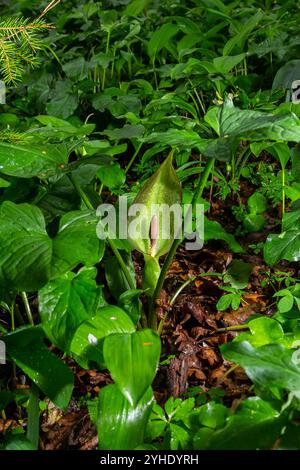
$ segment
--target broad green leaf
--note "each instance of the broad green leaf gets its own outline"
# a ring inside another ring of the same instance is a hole
[[[204,222],[204,228],[205,226],[204,233],[205,241],[214,240],[222,240],[226,242],[235,254],[244,251],[240,244],[235,240],[234,236],[226,232],[222,226],[216,221],[209,220],[206,216]]]
[[[41,145],[33,144],[13,144],[0,142],[0,171],[4,174],[24,178],[31,178],[36,176],[42,179],[45,179],[62,173],[68,161],[66,148],[62,145],[57,145],[45,144]]]
[[[42,213],[37,207],[26,204],[16,205],[10,202],[4,202],[0,208],[0,284],[11,290],[36,290],[46,283],[50,276],[50,270],[52,247],[52,242],[46,232],[44,219]]]
[[[151,411],[153,400],[153,393],[151,388],[149,387],[136,405],[132,406],[120,391],[116,385],[108,385],[102,389],[99,396],[98,411],[97,427],[99,439],[99,450],[133,450],[143,443],[145,430]]]
[[[293,60],[288,62],[280,68],[277,72],[273,81],[272,87],[273,89],[281,87],[288,89],[291,89],[292,84],[294,80],[299,80],[300,74],[300,60]]]
[[[148,54],[151,60],[153,61],[160,50],[168,45],[168,43],[172,37],[176,35],[179,29],[178,26],[170,23],[165,23],[153,33],[151,38],[148,44]]]
[[[16,363],[33,381],[58,407],[66,409],[72,395],[74,378],[70,369],[47,348],[43,341],[44,335],[43,331],[36,327],[28,327],[15,331],[1,338],[6,344],[8,354]]]
[[[233,298],[234,294],[225,294],[227,295],[223,295],[218,301],[216,305],[216,307],[218,310],[219,311],[223,311],[227,309],[231,305]]]
[[[242,402],[235,414],[227,417],[225,426],[217,430],[207,427],[200,428],[194,438],[193,449],[198,450],[247,450],[270,449],[276,440],[280,435],[286,420],[285,416],[282,416],[266,402],[257,397],[250,397]]]
[[[258,157],[264,149],[266,150],[277,159],[278,159],[280,163],[282,168],[285,168],[287,163],[291,157],[291,151],[287,143],[281,142],[269,143],[271,142],[257,142],[250,145],[251,151]]]
[[[267,209],[267,201],[266,197],[262,194],[256,191],[249,198],[247,202],[247,205],[250,213],[255,214],[260,214],[266,211]]]
[[[205,120],[216,132],[221,137],[237,137],[241,140],[251,140],[258,141],[266,139],[273,140],[280,140],[300,142],[300,123],[297,117],[293,114],[277,114],[277,115],[259,111],[247,110],[242,110],[234,106],[231,98],[227,97],[222,106],[210,108],[205,116]]]
[[[143,10],[147,8],[147,7],[150,2],[150,0],[132,0],[127,6],[124,12],[124,16],[135,17],[139,15]]]
[[[282,223],[283,230],[286,231],[299,227],[300,229],[300,210],[294,210],[290,212],[286,212],[283,216]]]
[[[292,294],[290,292],[289,295],[283,296],[279,301],[277,305],[277,307],[280,313],[284,313],[289,312],[292,308],[294,304],[294,298]]]
[[[79,103],[78,92],[76,93],[72,88],[72,82],[68,79],[64,80],[60,80],[56,81],[55,89],[53,91],[53,96],[51,100],[47,103],[46,110],[49,115],[57,117],[62,119],[66,119],[72,115],[76,109]]]
[[[136,405],[151,384],[155,376],[157,366],[159,361],[161,345],[159,337],[150,329],[145,329],[131,334],[117,334],[109,336],[105,339],[103,350],[105,362],[118,388],[127,399],[132,406]]]
[[[96,227],[98,222],[98,218],[93,210],[84,210],[80,211],[72,211],[62,217],[60,221],[58,233],[53,240],[52,265],[51,268],[51,279],[73,268],[81,262],[87,266],[91,266],[99,262],[104,254],[105,244],[103,240],[99,240],[96,233]]]
[[[260,214],[256,214],[250,213],[251,214],[247,214],[243,220],[243,226],[245,230],[249,233],[253,233],[261,231],[264,227],[266,222],[266,220],[264,216]]]
[[[96,284],[95,279],[97,272],[96,268],[82,268],[77,274],[70,272],[54,280],[47,283],[39,292],[39,309],[43,328],[48,338],[61,349],[68,354],[69,347],[75,332],[79,325],[94,315],[98,306],[99,298],[101,294],[101,290]]]
[[[237,49],[238,52],[243,51],[245,43],[249,35],[257,26],[261,22],[264,17],[264,13],[262,10],[258,10],[255,14],[249,15],[246,22],[235,23],[235,30],[238,24],[238,29],[235,35],[227,41],[223,49],[223,55],[226,56]]]
[[[62,218],[57,235],[52,239],[48,236],[43,215],[39,208],[28,204],[16,204],[6,201],[0,207],[0,279],[1,285],[11,290],[22,290],[29,291],[38,290],[50,280],[67,272],[80,263],[90,266],[96,263],[101,259],[104,249],[104,242],[99,240],[96,234],[97,217],[92,210],[70,212]]]
[[[134,324],[137,324],[141,314],[141,305],[140,296],[143,291],[140,289],[131,289],[133,290],[128,290],[121,294],[118,300],[118,306],[124,310],[132,320]]]
[[[257,347],[273,343],[282,343],[284,336],[284,332],[279,322],[271,318],[267,317],[260,317],[252,320],[247,323],[247,325],[250,329],[250,333],[242,333],[233,341],[238,342],[247,341],[251,343],[253,346]]]
[[[295,261],[299,261],[300,257],[300,233],[299,229],[292,229],[284,232],[280,234],[270,234],[267,239],[264,245],[264,258],[267,264],[272,266],[273,265],[284,259],[291,262]]]
[[[251,380],[257,385],[264,389],[272,387],[276,387],[293,392],[300,392],[300,364],[293,360],[293,351],[285,348],[279,344],[269,344],[254,348],[247,340],[239,343],[234,342],[222,346],[222,352],[227,360],[234,362],[243,367]]]
[[[123,185],[126,179],[126,176],[124,171],[118,163],[111,162],[110,164],[101,166],[100,167],[97,172],[97,175],[103,185],[111,189],[119,188]]]
[[[95,314],[81,324],[76,331],[73,337],[70,348],[71,353],[81,367],[88,369],[97,364],[99,368],[104,368],[103,346],[104,340],[107,336],[118,333],[135,333],[135,327],[130,318],[123,310],[118,307],[110,305],[99,308]]]
[[[233,260],[226,272],[223,279],[225,283],[226,282],[230,283],[233,288],[242,289],[247,287],[252,268],[250,264],[239,260]]]
[[[113,256],[105,258],[105,275],[108,286],[114,298],[118,300],[123,293],[127,292],[130,287],[121,268],[117,259]],[[135,275],[135,271],[133,263],[131,256],[123,252],[122,251],[122,256],[124,261],[131,276],[132,280],[135,285],[136,282]]]
[[[210,402],[200,407],[199,412],[199,421],[201,425],[214,429],[220,428],[224,426],[226,418],[228,415],[228,408],[222,405],[212,402]]]
[[[4,450],[9,451],[32,451],[36,450],[36,448],[34,444],[24,435],[20,434],[21,435],[14,434],[10,436],[9,436],[7,440],[5,441],[4,446]]]
[[[128,125],[128,124],[121,128],[109,129],[107,129],[100,134],[107,135],[110,139],[114,140],[127,139],[138,138],[142,136],[144,132],[145,128],[141,124],[135,125]]]
[[[169,209],[174,205],[178,207],[181,203],[181,186],[179,180],[172,164],[172,153],[170,153],[160,167],[145,183],[133,202],[133,204],[129,210],[140,205],[136,214],[130,213],[128,229],[129,227],[129,241],[135,249],[147,255],[154,257],[159,257],[168,252],[175,235],[175,227],[178,221],[178,214],[169,217],[170,221],[166,216],[166,210],[163,206]],[[155,233],[155,239],[151,239],[151,233]],[[181,214],[179,214],[179,222],[181,225]]]
[[[218,57],[213,59],[213,64],[217,73],[227,74],[228,73],[238,64],[246,57],[246,53],[242,53],[234,56],[226,56],[228,55]]]

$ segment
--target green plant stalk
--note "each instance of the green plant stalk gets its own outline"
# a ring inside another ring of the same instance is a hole
[[[286,168],[282,167],[282,218],[285,213],[286,206],[285,195],[285,169]]]
[[[31,442],[36,450],[38,449],[39,437],[39,416],[40,412],[39,405],[39,391],[35,384],[32,384],[30,392],[28,411],[27,437]]]
[[[107,238],[107,241],[114,254],[115,255],[122,270],[126,279],[130,289],[135,289],[135,285],[128,270],[126,265],[115,244],[110,238]],[[68,176],[71,182],[83,201],[88,209],[90,209],[94,210],[93,204],[91,202],[88,197],[79,184],[73,177],[70,173]]]
[[[108,54],[110,42],[111,31],[110,29],[108,30],[107,39],[105,53],[106,54]],[[102,82],[102,92],[105,88],[106,76],[106,68],[104,68]]]
[[[33,317],[32,314],[28,299],[26,292],[21,292],[21,296],[23,301],[26,313],[28,320],[31,325],[34,325]]]
[[[166,258],[162,267],[161,272],[153,296],[151,300],[151,305],[149,311],[149,320],[148,322],[153,330],[157,332],[157,321],[155,309],[155,305],[156,301],[159,297],[169,268],[172,262],[176,252],[178,248],[182,241],[182,237],[177,239],[174,239],[169,252]],[[214,158],[209,158],[204,169],[202,173],[198,184],[192,200],[192,213],[195,214],[195,208],[199,197],[201,197],[214,164]]]
[[[138,155],[141,148],[143,144],[141,143],[140,143],[134,153],[127,166],[126,167],[124,171],[126,175],[127,173],[133,164],[135,160]]]
[[[230,331],[249,330],[249,327],[246,325],[235,325],[231,326],[217,329],[214,331],[218,333]]]

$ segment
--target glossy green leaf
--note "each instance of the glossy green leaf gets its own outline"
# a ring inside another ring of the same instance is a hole
[[[143,290],[139,289],[126,290],[119,298],[118,301],[118,306],[124,310],[135,324],[137,323],[140,317],[141,313],[141,304],[140,297]]]
[[[138,16],[148,5],[150,1],[151,0],[132,0],[127,6],[124,12],[124,14],[125,16],[134,17]]]
[[[293,351],[285,348],[279,344],[269,344],[258,347],[253,347],[247,340],[239,343],[233,342],[227,345],[222,345],[222,350],[223,354],[227,360],[234,362],[243,367],[251,380],[256,384],[263,388],[277,387],[294,392],[300,392],[300,364],[293,360]]]
[[[4,445],[4,450],[9,451],[32,451],[37,450],[35,446],[25,435],[21,434],[20,435],[14,434],[16,435],[11,435],[6,441]]]
[[[117,259],[114,256],[105,258],[105,275],[107,283],[112,294],[117,301],[123,293],[127,292],[130,287],[120,266]],[[125,262],[134,284],[136,283],[134,266],[132,260],[131,256],[123,252],[122,253],[122,257]]]
[[[79,326],[73,337],[70,348],[71,353],[82,368],[88,369],[96,363],[100,369],[104,367],[103,346],[104,338],[110,335],[118,333],[135,333],[135,327],[130,318],[123,310],[118,307],[112,305],[108,305],[98,309],[97,312]]]
[[[210,402],[200,407],[199,412],[199,421],[201,425],[214,429],[223,427],[225,423],[226,418],[228,415],[228,410],[225,406],[212,402]]]
[[[97,309],[101,290],[96,284],[95,279],[97,272],[96,268],[82,268],[77,274],[70,272],[46,284],[39,292],[39,309],[43,328],[48,338],[61,349],[66,352],[69,352],[69,347],[75,332],[79,325],[94,315]]]
[[[293,114],[277,114],[277,115],[259,111],[247,110],[242,110],[234,106],[231,98],[227,97],[222,106],[211,108],[205,116],[205,120],[215,131],[221,137],[229,136],[232,137],[236,136],[240,139],[258,141],[266,139],[273,140],[282,140],[300,142],[300,123],[297,117]]]
[[[250,333],[242,333],[233,341],[237,342],[246,341],[250,342],[253,346],[257,347],[262,346],[266,344],[277,343],[282,343],[284,336],[284,332],[279,322],[271,318],[267,317],[260,317],[252,320],[247,323],[247,325],[250,329]]]
[[[214,240],[223,240],[227,243],[234,253],[238,253],[244,251],[240,244],[236,241],[233,235],[226,232],[219,222],[211,220],[206,217],[204,219],[204,233],[205,241]]]
[[[100,167],[97,172],[97,175],[103,185],[111,189],[117,188],[123,185],[126,179],[126,176],[124,171],[120,166],[118,163],[111,162],[110,164],[104,166],[100,166]]]
[[[145,329],[131,334],[117,334],[109,336],[105,339],[103,350],[105,362],[116,384],[122,393],[128,400],[131,405],[136,405],[151,384],[155,376],[159,360],[161,347],[160,339],[151,329]]]
[[[271,265],[271,266],[284,259],[291,262],[300,260],[300,233],[298,229],[294,229],[283,232],[282,234],[270,234],[267,239],[264,245],[264,258],[267,264]]]
[[[51,273],[52,278],[62,273],[74,268],[77,264],[82,263],[89,267],[100,261],[104,253],[105,243],[103,240],[99,240],[96,233],[96,227],[98,222],[98,218],[93,210],[84,210],[80,211],[72,211],[63,216],[60,221],[58,233],[53,240],[53,259]]]
[[[37,207],[27,204],[21,204],[17,205],[11,202],[4,202],[0,208],[0,283],[10,289],[30,291],[39,289],[50,280],[72,269],[80,263],[87,265],[93,265],[101,259],[104,251],[104,242],[98,239],[96,233],[97,218],[93,211],[85,211],[71,212],[62,218],[57,235],[52,239],[48,236],[45,226],[45,222],[42,212]]]
[[[15,331],[1,338],[6,344],[8,354],[16,363],[33,381],[58,407],[66,409],[72,395],[74,378],[72,373],[68,366],[55,356],[46,346],[43,341],[44,334],[43,331],[36,327],[28,327]]]
[[[148,44],[148,54],[151,59],[154,60],[159,51],[164,47],[166,47],[171,38],[176,35],[179,29],[178,26],[170,23],[165,23],[153,33],[151,38]]]
[[[153,400],[153,393],[151,388],[149,387],[136,405],[132,406],[120,391],[116,385],[108,385],[102,389],[99,396],[98,411],[97,427],[99,439],[99,450],[133,450],[143,443],[145,430],[151,411]]]
[[[260,214],[266,211],[267,209],[267,201],[266,197],[262,194],[256,191],[250,197],[247,202],[247,205],[250,213],[255,214]]]
[[[0,142],[0,171],[4,174],[24,178],[29,178],[36,176],[42,179],[45,179],[62,173],[68,161],[66,148],[64,146],[45,144],[41,145],[31,144],[13,144]]]
[[[251,265],[241,260],[233,260],[230,265],[226,272],[223,279],[226,283],[228,282],[233,288],[242,289],[247,287],[252,269]]]
[[[253,233],[261,231],[264,227],[266,222],[266,220],[264,216],[260,214],[255,214],[251,213],[246,215],[243,221],[243,226],[245,230],[249,233]]]
[[[266,402],[257,397],[251,397],[242,402],[235,414],[227,417],[225,426],[217,430],[207,427],[200,428],[194,438],[193,448],[197,450],[247,450],[270,449],[280,434],[286,420]],[[222,424],[222,419],[219,423]]]

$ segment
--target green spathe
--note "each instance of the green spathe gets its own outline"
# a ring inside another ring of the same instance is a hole
[[[143,187],[134,200],[133,205],[139,204],[139,211],[135,214],[129,213],[129,240],[133,247],[144,254],[153,257],[159,257],[168,252],[175,235],[174,233],[176,225],[174,222],[176,215],[170,210],[170,218],[167,218],[167,210],[172,208],[172,206],[180,204],[182,195],[180,183],[172,164],[173,151],[172,151],[160,167],[146,182]],[[135,216],[138,217],[140,226],[137,231],[137,235],[133,235],[130,230],[131,222],[134,222]],[[154,206],[159,206],[159,211],[155,214],[151,213]],[[164,205],[165,210],[161,207]]]

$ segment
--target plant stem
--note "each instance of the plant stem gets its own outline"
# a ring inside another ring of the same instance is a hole
[[[83,190],[80,185],[72,175],[73,174],[68,174],[68,177],[71,182],[79,195],[88,209],[90,209],[94,210],[93,204],[91,202],[86,194]]]
[[[28,320],[31,325],[35,325],[34,324],[33,318],[30,306],[28,300],[26,292],[21,292],[21,295],[24,305]]]
[[[285,169],[282,165],[282,218],[285,213]]]
[[[27,437],[31,442],[36,450],[38,449],[39,437],[39,412],[40,414],[39,405],[39,391],[35,384],[32,384],[31,388],[28,409],[28,414],[27,433]]]
[[[15,301],[14,301],[11,306],[10,310],[11,324],[11,328],[13,332],[15,329]]]
[[[108,31],[106,45],[105,54],[107,55],[109,51],[110,39],[111,34],[111,30],[109,29]],[[106,68],[104,67],[102,82],[102,92],[105,88],[106,76]]]
[[[133,280],[124,261],[117,248],[113,240],[107,237],[107,241],[114,254],[115,255],[122,270],[130,288],[131,289],[135,289],[135,285]],[[96,209],[93,206],[93,205],[86,194],[81,187],[79,183],[75,180],[71,174],[68,175],[68,176],[71,182],[83,201],[88,209],[92,209],[92,210]]]
[[[125,169],[125,174],[127,174],[127,173],[131,167],[135,160],[142,146],[142,143],[140,143],[137,148],[128,164]]]
[[[230,331],[246,330],[249,330],[249,327],[246,325],[235,325],[231,326],[217,329],[216,328],[215,332],[220,333]]]
[[[179,239],[174,239],[169,252],[166,258],[162,267],[160,275],[157,283],[155,291],[152,298],[151,303],[149,314],[149,322],[152,328],[156,331],[157,329],[157,321],[155,309],[155,304],[160,295],[167,272],[172,262],[178,247],[182,243],[182,238],[177,238]],[[209,158],[204,169],[202,173],[198,184],[191,203],[192,207],[192,213],[194,214],[197,202],[200,196],[201,197],[209,176],[214,164],[214,158]]]

